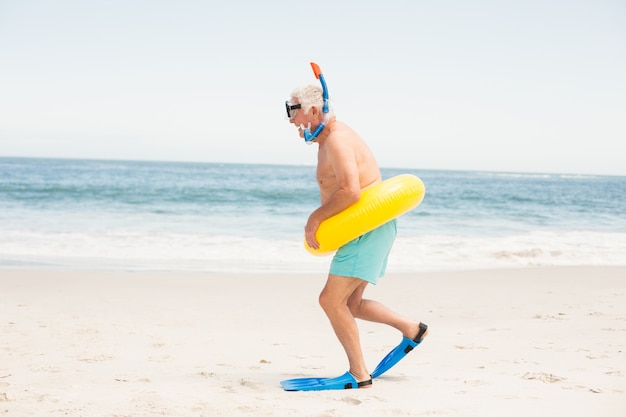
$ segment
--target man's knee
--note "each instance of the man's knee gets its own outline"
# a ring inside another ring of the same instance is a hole
[[[347,305],[349,309],[353,316],[357,317],[359,314],[360,309],[362,304],[362,298],[358,297],[353,297],[348,300],[348,304]]]
[[[324,311],[332,311],[341,307],[345,308],[346,304],[351,292],[353,291],[350,287],[350,283],[347,278],[329,275],[328,281],[319,296],[319,303]]]
[[[334,294],[325,287],[320,294],[318,300],[319,304],[324,311],[329,311],[336,308],[340,304],[340,300],[336,297],[332,295]]]
[[[367,283],[363,283],[355,279],[351,284],[346,286],[336,285],[336,282],[329,280],[319,296],[319,303],[323,310],[327,312],[346,307],[354,314],[359,311],[362,303],[362,295]]]

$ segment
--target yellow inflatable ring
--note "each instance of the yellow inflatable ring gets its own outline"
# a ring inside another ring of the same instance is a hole
[[[360,200],[343,211],[323,221],[316,232],[316,238],[320,245],[320,249],[313,249],[304,241],[305,249],[313,255],[327,255],[352,240],[411,210],[421,203],[424,197],[425,189],[423,182],[416,176],[408,174],[402,174],[384,181],[361,192]]]

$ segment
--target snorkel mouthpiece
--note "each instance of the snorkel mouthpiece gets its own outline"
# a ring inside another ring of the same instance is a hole
[[[315,62],[310,62],[311,66],[315,76],[320,82],[322,87],[323,93],[323,106],[322,110],[324,114],[324,119],[312,134],[310,130],[310,124],[306,129],[301,125],[303,131],[305,142],[310,144],[315,139],[316,139],[325,127],[328,122],[329,116],[329,100],[328,89],[323,75],[319,66]]]
[[[310,121],[306,127],[305,126],[305,125],[301,123],[298,128],[298,129],[302,131],[304,136],[305,142],[308,144],[312,144],[312,142],[308,140],[307,141],[307,137],[311,137],[312,135],[310,130],[311,128],[311,124]]]

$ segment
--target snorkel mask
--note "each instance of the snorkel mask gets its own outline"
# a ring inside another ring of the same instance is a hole
[[[326,126],[329,120],[329,98],[327,86],[323,75],[319,66],[316,63],[312,62],[310,64],[317,79],[319,79],[323,90],[323,106],[322,111],[324,115],[323,121],[318,126],[312,134],[311,131],[311,125],[309,122],[308,127],[300,126],[300,129],[302,129],[305,141],[307,144],[311,144],[313,140],[315,140]],[[290,101],[286,101],[286,109],[288,118],[291,119],[296,116],[294,112],[301,108],[301,104],[295,104]]]

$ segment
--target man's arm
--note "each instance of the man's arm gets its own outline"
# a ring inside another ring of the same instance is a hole
[[[311,213],[305,227],[305,238],[309,246],[315,249],[319,249],[319,244],[315,238],[315,234],[321,222],[326,219],[336,214],[341,212],[359,200],[361,192],[360,184],[359,171],[355,154],[351,147],[341,140],[329,140],[326,145],[327,147],[327,157],[336,179],[337,184],[337,188],[321,206]]]

